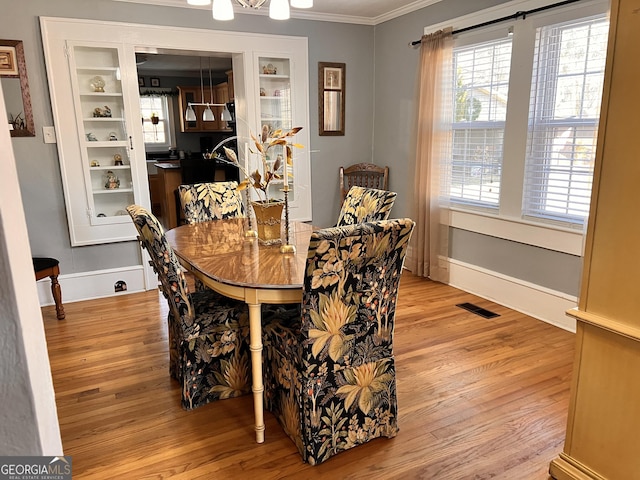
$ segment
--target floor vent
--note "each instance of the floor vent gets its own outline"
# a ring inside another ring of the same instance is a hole
[[[487,319],[488,319],[500,316],[500,315],[478,306],[471,303],[463,303],[455,305],[456,306]]]

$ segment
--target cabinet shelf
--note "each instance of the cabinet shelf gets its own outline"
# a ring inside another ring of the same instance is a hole
[[[120,122],[124,121],[124,118],[118,117],[85,117],[83,120],[86,122]]]
[[[99,97],[106,98],[110,97],[113,98],[117,98],[122,97],[122,93],[120,92],[82,92],[78,94],[82,97],[93,97],[97,98]]]
[[[95,73],[99,72],[112,73],[119,71],[119,67],[108,66],[92,65],[86,65],[84,66],[77,66],[76,70],[80,73],[81,72],[91,72]]]
[[[119,188],[115,189],[111,189],[95,190],[93,192],[94,195],[107,194],[131,193],[133,190],[132,188]]]
[[[128,145],[126,141],[84,141],[86,148],[92,148],[125,147]]]
[[[289,75],[275,74],[259,74],[259,78],[262,79],[276,79],[280,80],[285,79],[290,79]]]
[[[109,166],[93,166],[89,168],[92,170],[98,171],[119,170],[124,170],[129,169],[132,167],[129,165],[113,165]]]

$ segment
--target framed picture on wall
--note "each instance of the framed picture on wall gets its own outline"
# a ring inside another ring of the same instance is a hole
[[[150,86],[153,87],[160,87],[160,79],[157,77],[151,77],[150,80]]]
[[[144,77],[140,76],[138,78],[138,83],[139,87],[144,87],[145,85],[145,81]]]
[[[17,60],[16,51],[15,47],[6,45],[0,45],[0,75],[5,76],[18,76],[18,67]]]

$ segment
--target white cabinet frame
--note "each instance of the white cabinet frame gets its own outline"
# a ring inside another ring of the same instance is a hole
[[[78,132],[71,72],[68,59],[68,44],[76,42],[97,45],[119,45],[123,53],[120,72],[125,109],[132,118],[139,109],[139,99],[135,52],[165,52],[180,50],[195,55],[219,52],[231,53],[233,63],[237,129],[240,138],[250,138],[254,126],[260,125],[259,98],[259,81],[254,59],[264,55],[266,45],[270,56],[290,57],[295,83],[292,93],[296,109],[292,123],[304,128],[296,137],[296,142],[306,146],[296,154],[296,199],[291,206],[291,219],[309,222],[312,218],[311,209],[309,123],[308,41],[306,37],[298,37],[193,29],[188,28],[48,17],[41,17],[40,21],[54,120],[58,142],[58,150],[70,232],[71,244],[75,246],[134,240],[137,234],[131,222],[109,222],[104,224],[91,220],[84,166],[81,161],[83,141]],[[131,136],[131,180],[135,202],[150,209],[150,202],[141,122],[129,120],[127,134]]]

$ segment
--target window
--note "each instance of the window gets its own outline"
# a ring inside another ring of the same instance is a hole
[[[588,215],[606,56],[608,21],[600,18],[566,24],[552,25],[538,29],[537,34],[530,108],[523,206],[523,214],[544,219],[565,221],[582,224]]]
[[[531,225],[566,231],[580,231],[588,215],[608,37],[607,3],[596,1],[554,9],[514,21],[459,35],[455,40],[453,54],[454,119],[452,125],[451,150],[443,179],[451,208],[463,215],[487,215],[510,222],[494,232],[483,226],[482,232],[527,243]],[[527,226],[520,234],[516,232],[513,221]]]
[[[452,128],[453,137],[450,196],[452,201],[462,201],[471,204],[497,208],[499,201],[505,120],[507,106],[511,52],[511,38],[455,49],[453,63],[455,84],[454,95],[454,122]]]
[[[140,107],[142,118],[144,141],[146,146],[156,150],[167,149],[172,145],[171,130],[171,125],[168,106],[168,96],[140,96]]]

